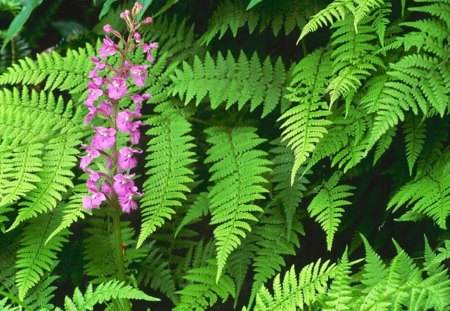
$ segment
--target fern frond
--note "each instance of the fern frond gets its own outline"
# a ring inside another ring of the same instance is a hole
[[[413,212],[423,214],[433,219],[442,229],[446,229],[446,220],[450,213],[450,152],[447,150],[438,161],[434,164],[433,168],[429,173],[410,182],[400,188],[388,203],[388,209],[396,210],[403,205],[410,207]]]
[[[313,15],[303,29],[297,42],[301,40],[308,34],[314,32],[318,29],[324,26],[331,25],[337,21],[344,19],[348,13],[356,11],[355,10],[354,0],[335,0],[325,8],[318,12],[317,14]]]
[[[251,293],[249,301],[249,306],[251,306],[261,286],[270,279],[286,265],[284,255],[296,255],[295,249],[300,246],[298,235],[304,235],[303,227],[297,217],[291,220],[291,232],[287,233],[286,229],[287,225],[284,217],[275,207],[265,213],[261,220],[256,227],[254,232],[255,238],[254,242],[257,246],[255,252],[255,257],[253,261],[253,267],[254,275]]]
[[[29,225],[27,225],[22,233],[20,242],[21,246],[17,253],[17,260],[16,265],[17,269],[16,276],[16,283],[18,290],[18,295],[20,300],[24,299],[31,288],[39,282],[46,271],[50,271],[56,266],[57,252],[61,251],[63,243],[67,240],[68,230],[64,230],[54,237],[49,243],[45,243],[48,236],[59,224],[61,218],[59,214],[53,213],[49,213],[33,219]]]
[[[201,192],[196,198],[194,202],[190,205],[186,215],[185,215],[174,233],[175,237],[177,236],[181,229],[187,225],[198,221],[209,213],[209,201],[207,192]]]
[[[414,115],[426,114],[435,111],[442,117],[449,108],[450,86],[449,74],[450,70],[450,57],[448,51],[448,33],[450,33],[450,26],[445,18],[441,19],[442,11],[450,11],[450,4],[445,2],[437,1],[438,5],[432,4],[414,8],[411,10],[438,16],[427,19],[422,19],[418,21],[405,23],[406,26],[419,30],[407,33],[404,37],[399,38],[398,42],[402,44],[407,52],[411,51],[390,66],[392,68],[388,72],[389,79],[382,93],[371,137],[371,144],[375,143],[390,127],[396,126],[399,122],[404,120],[405,111],[412,111]]]
[[[212,214],[211,224],[219,225],[214,229],[217,251],[217,271],[216,280],[219,280],[229,255],[234,250],[241,244],[241,240],[245,238],[247,232],[251,231],[250,221],[258,221],[254,214],[263,210],[253,202],[264,197],[263,193],[268,191],[261,186],[267,182],[262,175],[269,171],[268,167],[271,163],[266,159],[267,153],[256,148],[265,140],[258,137],[255,128],[247,127],[236,127],[231,129],[220,127],[213,127],[206,130],[208,137],[207,141],[212,145],[207,152],[208,156],[204,162],[213,164],[210,169],[211,175],[210,180],[215,183],[209,192],[210,206]]]
[[[413,116],[409,116],[405,121],[403,129],[404,131],[406,147],[406,152],[409,171],[411,176],[416,161],[420,154],[422,150],[425,141],[426,135],[426,123],[420,121],[417,117]]]
[[[220,39],[230,30],[233,37],[237,36],[238,31],[246,26],[249,33],[252,34],[258,29],[259,33],[270,27],[276,37],[284,27],[285,36],[289,34],[296,28],[303,28],[306,24],[308,17],[318,12],[321,7],[320,1],[311,1],[279,0],[276,4],[269,1],[264,2],[254,9],[250,10],[246,9],[246,3],[226,0],[219,3],[212,15],[210,19],[208,28],[200,40],[201,43],[208,44],[216,37]]]
[[[280,58],[274,63],[267,57],[263,62],[255,52],[250,59],[241,51],[237,61],[229,51],[225,58],[220,52],[215,59],[208,52],[203,60],[195,56],[192,66],[184,61],[182,68],[177,70],[172,78],[173,83],[171,90],[173,95],[179,95],[186,104],[195,99],[196,106],[208,96],[212,109],[216,108],[223,103],[226,109],[237,103],[238,109],[242,109],[245,104],[249,103],[251,112],[258,107],[263,106],[262,116],[265,116],[275,109],[278,104],[283,101],[284,87],[287,82],[287,72]]]
[[[161,251],[155,244],[156,240],[143,247],[150,249],[148,256],[139,264],[139,273],[137,279],[138,284],[142,284],[160,292],[167,296],[174,304],[178,304],[178,298],[175,293],[176,287],[174,276],[167,259]]]
[[[217,301],[220,297],[223,303],[230,296],[234,297],[235,289],[235,285],[233,281],[229,276],[225,274],[216,282],[217,265],[215,259],[209,259],[205,265],[201,267],[190,269],[184,278],[189,282],[183,289],[178,292],[180,296],[180,303],[172,310],[179,311],[204,310],[209,307],[213,306]]]
[[[270,143],[275,146],[271,150],[273,157],[272,161],[274,165],[271,182],[274,186],[273,193],[274,191],[273,202],[280,202],[283,208],[286,221],[286,228],[287,238],[289,241],[292,230],[292,224],[294,219],[294,215],[303,197],[306,190],[306,185],[310,183],[306,176],[312,173],[311,171],[306,171],[301,176],[297,173],[293,185],[289,182],[293,165],[295,160],[293,152],[287,147],[285,143],[281,143],[280,138]]]
[[[354,24],[355,30],[359,32],[358,24],[366,17],[370,15],[370,13],[374,11],[374,10],[383,6],[385,2],[385,0],[357,0],[355,1],[356,5],[356,9],[353,13],[354,17]]]
[[[27,85],[38,85],[45,82],[44,90],[52,90],[56,89],[63,90],[67,90],[72,93],[80,93],[84,91],[87,80],[87,73],[93,68],[93,64],[89,59],[91,56],[96,54],[94,47],[87,43],[86,48],[81,48],[77,50],[68,50],[65,57],[56,52],[37,54],[35,61],[29,57],[20,60],[0,76],[0,85],[14,85],[18,84]]]
[[[287,97],[290,101],[296,104],[281,115],[280,120],[284,120],[281,126],[283,130],[282,135],[282,141],[288,140],[287,145],[293,150],[295,159],[291,177],[291,184],[293,184],[297,172],[302,164],[304,163],[314,150],[317,144],[327,132],[326,127],[332,123],[325,118],[330,115],[326,103],[322,98],[325,94],[325,87],[331,74],[331,64],[328,53],[324,50],[317,50],[309,55],[297,64],[293,71],[293,79],[288,89],[290,93]]]
[[[302,309],[306,306],[309,306],[316,301],[318,294],[323,293],[328,289],[328,280],[333,277],[336,271],[336,265],[326,261],[322,264],[320,258],[316,263],[312,263],[302,268],[297,277],[294,266],[286,273],[282,281],[280,275],[276,276],[273,283],[273,296],[264,285],[258,292],[256,299],[255,311],[263,310],[267,311],[271,310],[275,311],[282,310],[295,310],[298,308]]]
[[[39,214],[46,212],[55,208],[58,202],[62,200],[61,193],[67,192],[67,188],[72,188],[73,184],[71,180],[74,175],[71,170],[76,166],[78,160],[75,156],[80,152],[75,147],[80,145],[80,140],[83,134],[75,133],[70,135],[63,135],[49,140],[44,148],[44,153],[42,160],[43,170],[37,174],[41,181],[39,183],[36,188],[26,194],[23,201],[18,204],[20,208],[19,213],[14,222],[8,230],[12,230],[25,220],[32,218]]]
[[[351,191],[355,189],[355,187],[344,185],[338,185],[340,174],[334,174],[329,180],[325,182],[321,189],[313,199],[308,207],[308,211],[311,217],[315,218],[325,232],[327,237],[327,249],[331,250],[333,239],[340,223],[342,215],[344,211],[343,206],[352,204],[347,199],[352,195]]]
[[[194,154],[191,150],[194,145],[190,142],[194,139],[190,134],[191,129],[191,125],[180,112],[173,111],[148,119],[147,122],[151,127],[146,133],[152,137],[148,144],[146,161],[147,173],[148,178],[144,183],[144,196],[141,200],[141,208],[142,222],[137,247],[140,247],[147,237],[165,222],[165,219],[171,219],[171,215],[175,213],[174,208],[181,205],[180,201],[186,199],[185,193],[190,191],[186,184],[193,182],[191,177],[193,173],[189,167],[194,161]]]
[[[353,295],[351,285],[352,281],[351,272],[351,264],[348,258],[347,249],[343,255],[336,269],[335,275],[329,289],[326,294],[325,307],[324,305],[323,311],[339,311],[350,310],[351,306],[350,305],[353,299]]]
[[[80,290],[77,286],[72,297],[66,296],[64,300],[64,304],[66,311],[76,311],[93,310],[94,306],[114,299],[129,299],[151,301],[159,301],[159,299],[148,295],[138,289],[119,281],[108,281],[100,284],[94,289],[91,283],[89,284],[84,294]]]
[[[383,67],[384,63],[376,53],[378,46],[376,45],[377,37],[373,28],[372,23],[373,18],[365,18],[359,22],[358,30],[355,29],[353,21],[357,19],[347,18],[332,25],[333,32],[331,42],[333,49],[331,56],[333,60],[333,78],[328,85],[327,90],[330,94],[330,106],[340,98],[346,99],[357,91],[361,87],[364,80],[378,67]]]
[[[91,212],[86,209],[82,206],[82,198],[88,195],[87,187],[85,183],[77,185],[72,189],[73,193],[67,200],[69,202],[60,204],[56,209],[61,209],[62,217],[61,221],[57,228],[49,235],[45,243],[48,243],[55,235],[59,234],[62,230],[67,229],[75,222],[80,219],[84,219],[86,214],[91,214]]]

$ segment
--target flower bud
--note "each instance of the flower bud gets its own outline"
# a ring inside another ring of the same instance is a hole
[[[112,26],[110,24],[106,24],[105,26],[104,24],[103,31],[106,33],[111,33],[113,30]]]

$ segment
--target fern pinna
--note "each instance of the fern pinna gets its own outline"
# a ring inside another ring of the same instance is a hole
[[[19,31],[16,19],[25,25],[19,35],[11,39],[7,29],[1,37],[9,40],[0,54],[0,297],[0,310],[369,310],[448,310],[450,306],[449,260],[450,168],[449,132],[450,86],[450,2],[446,0],[303,0],[137,1],[88,0],[45,2],[32,15],[29,6],[0,0],[0,14],[11,18],[11,29]],[[80,4],[83,13],[73,10],[73,22],[60,12]],[[40,44],[52,40],[56,28],[62,40],[41,48]]]

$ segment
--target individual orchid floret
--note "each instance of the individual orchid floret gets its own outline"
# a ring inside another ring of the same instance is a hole
[[[143,22],[145,23],[143,24],[148,24],[152,23],[152,18],[150,17],[146,17]]]
[[[115,55],[118,49],[117,45],[115,44],[113,40],[107,37],[103,39],[103,43],[99,50],[100,56],[100,58],[106,58],[106,57]]]
[[[134,200],[134,197],[138,196],[142,196],[142,193],[137,192],[138,188],[134,186],[128,189],[127,192],[122,195],[119,196],[118,201],[119,199],[119,204],[123,212],[128,213],[132,212],[130,211],[136,209],[137,209],[137,204]]]
[[[116,77],[114,77],[112,81],[107,85],[108,91],[108,97],[109,97],[116,100],[120,99],[126,95],[127,91],[126,82],[124,78]]]
[[[96,172],[90,169],[86,169],[85,171],[88,175],[87,184],[89,192],[94,193],[98,191],[97,187],[97,183],[100,179],[100,175]]]
[[[114,189],[118,196],[120,196],[124,195],[128,192],[130,188],[135,186],[135,182],[131,179],[134,178],[135,174],[126,175],[124,174],[118,174],[114,176],[113,190]]]
[[[103,92],[98,85],[92,82],[90,82],[87,84],[88,90],[88,96],[85,102],[85,105],[89,107],[89,106],[93,105],[96,100],[102,95],[103,95]]]
[[[97,150],[92,148],[85,144],[82,144],[82,147],[86,150],[87,154],[81,158],[80,164],[80,168],[84,170],[87,168],[94,159],[99,157],[100,156],[100,152]]]
[[[99,111],[106,117],[108,117],[112,115],[113,109],[110,102],[108,101],[101,101],[98,110]]]
[[[139,128],[140,127],[144,125],[145,124],[141,121],[136,121],[132,123],[130,127],[130,142],[135,145],[139,144],[141,134]]]
[[[85,125],[91,122],[94,117],[96,116],[97,112],[98,109],[92,104],[88,104],[90,105],[87,105],[89,109],[89,113],[86,116],[84,120],[84,125]]]
[[[123,111],[118,114],[116,120],[116,124],[117,128],[120,132],[127,133],[131,132],[132,130],[136,128],[133,124],[132,119],[134,117],[140,117],[141,115],[140,110],[140,106],[141,105],[137,104],[135,109],[133,112],[128,109],[127,109]]]
[[[147,54],[147,60],[150,62],[154,62],[154,56],[152,54],[152,50],[157,48],[158,46],[159,45],[155,42],[153,42],[149,44],[143,44],[142,46],[143,52]]]
[[[102,182],[101,185],[101,189],[103,193],[108,195],[111,196],[112,196],[114,192],[113,189],[110,184],[106,183],[107,182]]]
[[[131,67],[130,71],[132,75],[134,82],[136,86],[145,86],[145,82],[148,76],[147,71],[148,66],[146,65],[136,65]]]
[[[112,148],[114,145],[116,141],[116,130],[112,128],[98,127],[94,127],[96,133],[93,138],[92,141],[91,146],[96,149],[102,150],[106,150]]]
[[[119,150],[118,164],[118,168],[122,170],[129,170],[133,168],[137,165],[137,160],[134,156],[134,154],[142,153],[142,151],[138,150],[133,150],[133,149],[129,147],[125,147]]]
[[[135,94],[131,96],[131,100],[132,99],[134,103],[139,104],[148,99],[152,97],[151,96],[150,94],[145,94],[141,95],[139,94]]]
[[[102,202],[106,200],[106,198],[104,194],[96,189],[95,190],[92,194],[92,196],[84,197],[82,203],[84,208],[90,210],[97,208],[102,204]]]

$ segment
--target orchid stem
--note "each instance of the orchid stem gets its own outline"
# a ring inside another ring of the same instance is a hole
[[[115,255],[118,279],[123,282],[126,282],[125,266],[124,259],[124,249],[122,244],[121,221],[120,222],[121,211],[120,207],[116,204],[112,205],[113,213],[113,227],[114,233],[115,251],[116,255]],[[125,299],[119,299],[119,303],[122,307],[123,310],[130,311],[131,307],[129,300]]]

